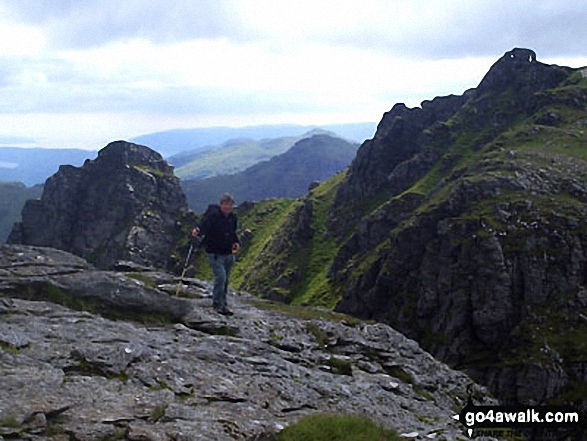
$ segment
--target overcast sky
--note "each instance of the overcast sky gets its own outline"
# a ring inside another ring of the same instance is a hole
[[[174,128],[251,125],[281,123],[317,124],[376,121],[398,101],[413,107],[436,96],[459,94],[477,85],[496,59],[516,46],[536,50],[538,61],[574,67],[587,66],[587,7],[584,0],[359,0],[0,0],[0,145],[99,149],[111,141]]]

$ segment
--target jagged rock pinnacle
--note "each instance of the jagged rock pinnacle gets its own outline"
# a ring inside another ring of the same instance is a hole
[[[165,267],[173,245],[172,238],[177,219],[188,207],[178,179],[173,174],[173,167],[164,161],[160,154],[147,147],[123,141],[110,143],[100,151],[96,159],[85,163],[82,167],[61,166],[58,172],[47,180],[41,200],[27,201],[22,213],[22,223],[15,226],[8,242],[52,247],[71,252],[87,259],[100,268],[109,268],[118,260],[125,260],[148,266]]]

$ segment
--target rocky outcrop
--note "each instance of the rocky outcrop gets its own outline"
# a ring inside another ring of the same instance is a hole
[[[100,151],[96,160],[87,160],[82,167],[61,166],[58,172],[47,180],[41,200],[27,201],[22,212],[22,222],[14,227],[8,242],[51,247],[67,251],[84,258],[101,268],[110,268],[119,260],[132,261],[139,264],[162,268],[166,266],[173,247],[173,239],[177,222],[187,210],[185,197],[171,166],[156,152],[144,146],[118,141],[110,144]]]
[[[587,163],[585,159],[587,116],[587,83],[580,70],[540,63],[531,50],[512,49],[497,61],[478,86],[461,95],[438,98],[411,109],[399,103],[385,114],[373,139],[364,142],[347,174],[314,189],[297,206],[313,205],[312,216],[303,217],[311,238],[305,254],[273,255],[267,245],[258,256],[256,268],[272,267],[269,280],[262,271],[247,274],[247,283],[258,286],[271,280],[286,280],[280,291],[290,293],[286,301],[325,303],[335,297],[337,311],[389,324],[453,367],[465,370],[492,390],[499,398],[511,403],[575,403],[587,409],[585,397],[587,347],[582,336],[587,335],[586,308]],[[282,233],[277,228],[271,243],[304,243],[288,230]],[[317,191],[326,192],[328,187],[336,192],[332,202],[312,195]],[[292,213],[282,225],[292,225]],[[295,262],[278,268],[275,262]],[[294,263],[301,271],[291,272]]]
[[[236,315],[228,319],[213,313],[208,285],[194,279],[183,280],[180,299],[165,293],[175,291],[177,279],[165,273],[149,271],[129,274],[96,270],[77,257],[52,249],[20,246],[2,246],[0,254],[0,437],[26,439],[114,439],[145,440],[171,439],[188,440],[251,440],[276,431],[314,412],[360,413],[411,437],[440,436],[449,440],[464,438],[463,427],[451,417],[463,407],[468,396],[467,386],[472,384],[475,401],[489,403],[485,391],[464,375],[435,360],[415,343],[384,324],[368,324],[322,310],[275,309],[273,305],[233,291],[228,297]],[[142,307],[142,323],[123,314]]]
[[[585,321],[587,282],[586,238],[587,164],[584,159],[587,88],[578,78],[570,79],[571,69],[539,63],[531,50],[513,49],[496,62],[477,88],[467,92],[468,101],[448,119],[426,126],[422,118],[414,116],[417,122],[394,118],[392,125],[403,123],[388,142],[382,132],[365,149],[364,157],[351,167],[349,178],[341,187],[339,196],[358,190],[357,181],[371,182],[360,162],[381,169],[381,181],[392,198],[359,221],[333,261],[329,275],[343,295],[336,309],[365,318],[373,318],[388,323],[421,343],[432,354],[454,367],[466,370],[502,399],[512,403],[576,402],[587,408],[584,396],[586,346],[579,342],[587,330]],[[404,144],[405,133],[422,142],[405,159],[405,147],[397,149],[395,143]],[[341,230],[341,215],[348,207],[340,206],[334,209],[331,223]],[[387,148],[390,164],[368,153],[373,149],[382,152]],[[403,109],[405,116],[423,112]]]
[[[363,242],[386,241],[387,245],[376,259],[352,283],[340,272],[345,262],[361,250],[360,242],[346,244],[332,268],[346,286],[338,310],[386,322],[420,342],[437,357],[458,368],[467,369],[479,381],[490,386],[496,395],[507,401],[543,403],[560,396],[575,396],[577,392],[572,385],[586,384],[584,350],[579,337],[587,331],[584,316],[587,306],[586,250],[587,240],[584,234],[586,207],[579,199],[571,205],[559,199],[546,208],[538,196],[524,193],[521,189],[528,184],[536,192],[555,195],[555,188],[580,188],[581,177],[572,175],[558,164],[558,171],[545,169],[541,179],[528,170],[517,169],[517,178],[502,178],[486,176],[484,180],[461,180],[440,205],[412,220],[412,224],[401,229],[389,239],[380,223],[394,228],[393,217],[381,218],[390,208],[365,221]],[[505,199],[495,199],[507,188],[520,190]],[[493,201],[482,209],[476,208],[488,201]],[[579,164],[568,164],[573,169]],[[587,193],[581,199],[587,202]]]
[[[331,228],[339,234],[344,234],[344,224],[357,222],[364,214],[364,201],[375,198],[382,199],[390,198],[411,187],[437,164],[439,158],[443,158],[443,168],[448,169],[453,165],[450,157],[444,156],[449,147],[457,142],[459,131],[469,132],[467,142],[471,148],[480,148],[504,131],[515,120],[532,114],[540,107],[552,102],[552,96],[541,100],[538,92],[555,86],[569,76],[573,69],[545,64],[536,60],[536,55],[532,50],[516,48],[503,55],[491,68],[477,87],[466,91],[462,96],[451,95],[422,102],[421,107],[409,108],[402,103],[397,104],[383,116],[373,139],[364,142],[350,168],[348,180],[338,191],[336,207],[333,211]]]

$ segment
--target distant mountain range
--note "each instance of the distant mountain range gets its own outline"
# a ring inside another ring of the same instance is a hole
[[[227,191],[231,192],[238,202],[263,200],[274,197],[293,198],[303,196],[307,191],[310,183],[326,179],[345,168],[352,162],[359,145],[327,134],[318,134],[300,140],[284,153],[273,157],[269,160],[260,162],[239,173],[208,178],[203,180],[195,179],[181,181],[189,206],[197,212],[203,212],[208,204],[217,202],[219,195]]]
[[[194,171],[190,167],[178,171],[179,178],[197,177],[204,178],[215,174],[232,173],[240,171],[253,164],[285,151],[308,132],[319,126],[285,125],[261,125],[236,128],[220,127],[171,130],[143,135],[130,140],[135,143],[145,145],[156,151],[169,160],[174,166],[179,167],[193,160],[198,154],[215,150],[223,150],[223,154],[211,159],[209,165],[214,173]],[[60,165],[67,165],[81,166],[86,159],[94,159],[97,155],[97,151],[78,149],[56,149],[9,147],[0,147],[0,182],[21,182],[28,186],[44,183],[47,178],[56,173]],[[373,123],[326,125],[319,128],[332,132],[341,137],[358,143],[373,136],[377,125]],[[239,144],[244,144],[245,138],[248,145],[242,145],[238,162],[233,156],[229,163],[236,166],[231,169],[220,171],[219,164],[228,164],[223,158],[224,153],[231,153],[227,148],[235,148]],[[278,141],[274,144],[270,139],[292,137],[290,141],[284,140]]]
[[[345,139],[360,143],[374,135],[377,126],[377,122],[368,122],[364,123],[332,124],[319,126],[315,125],[295,125],[291,124],[277,125],[266,125],[239,127],[219,127],[184,129],[177,129],[147,134],[130,139],[132,142],[148,146],[168,158],[181,152],[190,151],[194,153],[198,151],[205,151],[217,148],[228,140],[243,138],[258,140],[273,138],[292,137],[299,137],[308,132],[315,129],[321,129],[332,132]]]
[[[235,174],[251,167],[244,175],[224,176],[198,183],[191,181],[184,186],[191,207],[200,210],[217,199],[219,193],[230,189],[240,201],[270,197],[295,197],[303,195],[312,181],[324,179],[349,165],[359,145],[336,137],[334,133],[321,129],[312,129],[308,132],[303,131],[310,126],[283,126],[259,126],[236,129],[221,128],[211,129],[196,129],[164,132],[141,137],[143,143],[155,150],[151,141],[165,138],[168,145],[177,146],[182,139],[185,145],[196,145],[204,140],[212,141],[222,139],[218,145],[209,145],[189,150],[185,147],[182,153],[169,157],[168,161],[176,167],[175,174],[182,179],[182,187],[187,178],[205,178],[221,175]],[[20,211],[27,199],[41,197],[43,183],[64,164],[80,166],[88,159],[95,159],[98,152],[78,149],[54,149],[5,147],[0,149],[0,183],[11,183],[2,188],[0,208],[0,243],[5,240],[13,222],[20,220]],[[366,123],[331,126],[349,138],[362,138],[361,132],[368,136],[369,128],[374,129],[373,125]],[[309,144],[302,144],[295,149],[291,149],[298,141],[321,133],[325,138],[316,138],[315,149],[308,149]],[[217,138],[223,135],[243,135],[256,136],[261,139]],[[298,133],[294,136],[269,137],[276,133]],[[267,162],[271,158],[290,150],[283,158]]]
[[[319,129],[315,129],[300,136],[292,136],[255,140],[247,138],[232,139],[222,145],[210,150],[203,151],[199,150],[180,153],[167,159],[175,168],[175,173],[181,180],[192,179],[203,179],[237,173],[260,162],[268,160],[272,157],[287,152],[297,141],[319,134],[329,135],[338,138],[335,133]]]

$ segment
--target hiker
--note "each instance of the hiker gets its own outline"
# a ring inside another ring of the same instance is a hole
[[[213,308],[219,313],[225,315],[234,315],[227,307],[227,294],[230,272],[235,260],[235,255],[240,248],[240,241],[236,233],[237,225],[237,216],[232,212],[234,207],[234,200],[230,194],[226,193],[221,196],[219,205],[210,205],[204,215],[200,225],[192,230],[193,237],[203,236],[203,242],[215,278],[213,292]]]

